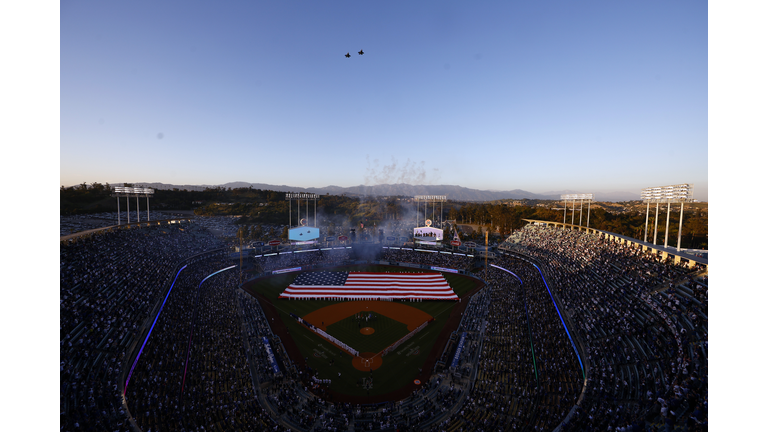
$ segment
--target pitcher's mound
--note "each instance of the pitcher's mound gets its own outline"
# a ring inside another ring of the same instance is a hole
[[[373,328],[369,327],[365,327],[360,330],[361,333],[365,335],[369,335],[374,333],[375,331]]]
[[[373,357],[376,353],[366,352],[360,354],[360,357],[353,357],[353,366],[358,370],[367,372],[371,370],[376,370],[382,365],[383,361],[380,356]]]

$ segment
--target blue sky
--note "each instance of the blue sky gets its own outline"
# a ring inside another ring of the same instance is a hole
[[[644,187],[693,182],[697,199],[708,199],[708,3],[685,0],[672,2],[560,1],[427,1],[409,2],[359,1],[115,2],[73,1],[60,3],[60,184],[67,186],[84,182],[159,182],[181,184],[215,184],[240,181],[313,187],[397,182],[458,185],[485,190],[571,191],[639,191]]]
[[[526,188],[534,192],[560,188],[622,190],[683,182],[695,183],[697,195],[707,190],[708,165],[713,177],[710,200],[710,316],[718,317],[708,336],[717,348],[710,351],[710,423],[744,431],[763,421],[760,389],[767,383],[759,374],[733,373],[733,352],[758,359],[763,353],[749,329],[764,328],[765,290],[759,290],[759,266],[744,265],[744,256],[760,257],[761,234],[738,235],[732,209],[759,203],[764,185],[768,108],[768,65],[765,55],[767,4],[756,0],[647,2],[532,1],[485,2],[482,11],[468,5],[454,13],[439,8],[456,3],[419,1],[415,4],[363,0],[357,4],[326,1],[324,10],[309,11],[312,2],[250,1],[205,8],[187,3],[111,1],[107,10],[99,2],[34,0],[0,3],[0,37],[3,126],[0,130],[4,153],[0,159],[9,205],[23,203],[24,212],[0,212],[13,253],[6,266],[9,286],[27,286],[32,274],[40,287],[58,286],[59,228],[56,175],[61,183],[140,181],[215,183],[238,180],[301,185],[358,184],[386,176],[396,157],[391,177],[406,178],[440,174],[437,182],[492,189]],[[41,417],[39,404],[15,403],[6,424],[28,428],[28,418],[57,427],[59,399],[52,387],[41,400],[39,391],[60,379],[50,360],[58,355],[57,300],[49,289],[43,298],[40,290],[7,290],[2,316],[9,322],[25,322],[24,331],[5,332],[6,346],[31,346],[23,356],[6,356],[1,363],[5,370],[22,371],[9,379],[20,401],[35,399],[49,407]],[[310,162],[287,160],[303,146],[311,146]],[[335,61],[349,50],[355,66]],[[29,304],[44,318],[29,321]],[[745,295],[733,296],[730,287],[738,287]],[[361,47],[366,56],[354,57]]]

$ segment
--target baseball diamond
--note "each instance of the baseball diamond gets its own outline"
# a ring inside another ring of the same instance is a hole
[[[395,301],[362,300],[342,301],[318,298],[311,299],[280,298],[284,290],[304,275],[334,272],[392,275],[435,275],[436,273],[383,265],[364,265],[339,267],[323,271],[282,274],[260,279],[247,287],[264,304],[264,310],[276,334],[280,336],[287,353],[300,370],[306,370],[321,379],[329,380],[327,392],[335,399],[371,403],[405,397],[416,388],[413,379],[426,380],[460,318],[470,296],[482,286],[479,280],[456,274],[438,273],[456,296],[466,301],[419,301],[407,299]],[[382,352],[406,338],[403,346],[384,357]],[[296,317],[332,337],[326,338],[297,321]],[[345,347],[333,343],[332,338],[360,353],[355,357]],[[363,378],[371,380],[364,386],[358,384]],[[427,323],[431,322],[415,334],[414,330]],[[371,379],[369,372],[377,375]],[[371,330],[362,331],[365,326]]]

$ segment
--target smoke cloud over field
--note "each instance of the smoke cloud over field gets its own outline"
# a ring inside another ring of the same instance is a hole
[[[383,185],[409,185],[413,186],[429,184],[439,179],[440,173],[438,169],[428,171],[424,161],[416,162],[407,159],[405,163],[401,163],[393,156],[391,163],[382,165],[377,158],[372,160],[366,155],[367,166],[364,182],[367,187],[362,190],[362,195],[357,198],[356,209],[351,212],[349,210],[328,212],[323,208],[318,208],[317,220],[321,230],[321,237],[328,235],[329,224],[333,224],[333,235],[350,235],[350,229],[355,229],[357,240],[378,242],[380,237],[379,230],[383,231],[383,238],[395,236],[398,243],[401,237],[412,238],[413,228],[424,226],[425,219],[433,219],[433,227],[438,227],[438,221],[447,219],[447,207],[441,219],[440,214],[441,207],[439,203],[433,208],[432,203],[427,207],[424,202],[420,202],[417,215],[417,203],[412,201],[413,194],[429,194],[413,188],[383,188],[374,192],[370,186]],[[359,225],[364,223],[364,229]]]
[[[429,176],[424,161],[418,163],[408,160],[403,164],[399,164],[396,158],[392,157],[391,164],[387,164],[380,166],[379,160],[375,159],[371,163],[370,158],[367,154],[366,159],[368,166],[366,169],[365,184],[367,186],[386,184],[403,184],[418,185],[431,184],[439,180],[440,176],[439,168],[432,169]]]

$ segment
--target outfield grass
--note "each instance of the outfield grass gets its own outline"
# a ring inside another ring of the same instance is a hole
[[[279,294],[295,279],[299,272],[265,278],[248,286],[248,289],[261,294],[272,302],[308,365],[317,372],[319,379],[332,379],[331,390],[354,396],[375,395],[385,394],[403,387],[413,381],[424,363],[457,302],[451,301],[438,301],[406,302],[406,304],[430,314],[435,320],[412,338],[383,358],[383,365],[373,373],[374,384],[372,389],[366,389],[361,386],[362,379],[371,377],[370,373],[357,370],[352,364],[352,356],[318,336],[289,316],[290,312],[301,317],[323,307],[339,303],[335,301],[278,299]],[[471,291],[475,286],[475,281],[469,277],[448,273],[443,273],[449,284],[459,297]],[[338,271],[357,271],[376,272],[385,269],[389,272],[421,272],[421,270],[388,266],[348,266]],[[380,334],[378,330],[368,338],[384,336],[386,332]],[[346,343],[345,336],[338,338]],[[385,347],[400,338],[395,338],[393,342],[386,343]],[[370,352],[380,352],[373,348]]]

